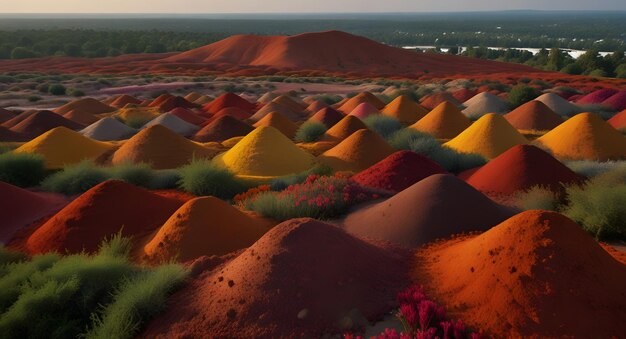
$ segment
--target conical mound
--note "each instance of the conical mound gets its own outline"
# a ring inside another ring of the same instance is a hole
[[[193,102],[200,98],[203,95],[197,92],[191,92],[184,96],[184,100],[185,99],[190,102]]]
[[[299,148],[280,132],[272,127],[259,127],[247,135],[228,151],[215,157],[214,162],[219,165],[227,168],[238,175],[248,177],[275,177],[288,175],[305,171],[313,167],[316,161],[314,157]]]
[[[5,127],[1,126],[0,127],[0,142],[21,142],[26,141],[30,139],[28,135],[22,134],[24,133],[15,132]]]
[[[314,338],[339,334],[354,327],[358,327],[381,316],[395,305],[395,295],[404,286],[406,279],[404,257],[350,236],[337,227],[312,219],[292,219],[276,226],[250,247],[230,262],[200,276],[181,291],[165,313],[151,322],[144,333],[145,337],[241,337],[252,338],[307,337]]]
[[[563,122],[563,119],[542,102],[533,100],[522,105],[504,116],[507,121],[515,128],[519,130],[523,130],[546,131],[554,128]]]
[[[555,157],[564,159],[579,160],[596,160],[601,161],[622,159],[626,158],[626,138],[609,124],[593,113],[580,113],[566,121],[535,141],[539,145],[550,150]]]
[[[444,144],[444,145],[463,153],[474,153],[479,154],[488,159],[494,158],[514,146],[528,143],[528,140],[523,136],[500,115],[495,113],[490,113],[482,117],[455,138]]]
[[[267,92],[258,98],[257,102],[265,104],[270,102],[278,96],[278,95],[272,92]]]
[[[113,101],[110,104],[110,106],[118,108],[122,108],[128,104],[132,104],[137,105],[141,104],[142,101],[132,96],[124,94],[118,97]]]
[[[237,95],[233,93],[226,93],[221,95],[209,103],[204,106],[203,105],[203,109],[210,114],[214,114],[225,108],[230,107],[235,107],[240,109],[250,114],[254,110],[255,104],[251,103]]]
[[[398,151],[389,156],[370,167],[351,177],[352,180],[363,186],[375,188],[395,192],[399,192],[411,186],[421,180],[434,174],[438,174],[447,173],[447,171],[435,162],[419,154],[409,151]]]
[[[272,100],[272,102],[288,107],[291,110],[298,113],[304,110],[306,108],[305,107],[302,103],[298,102],[294,99],[286,95],[280,95]]]
[[[92,140],[76,132],[63,127],[57,127],[24,144],[15,150],[16,153],[34,153],[42,155],[45,159],[46,167],[53,169],[61,168],[65,166],[77,163],[87,159],[94,159],[113,148],[110,144],[98,141]]]
[[[12,119],[16,117],[16,116],[17,115],[10,111],[0,107],[0,124],[1,124]]]
[[[509,195],[519,191],[527,190],[534,186],[547,187],[555,191],[561,189],[561,184],[573,184],[582,182],[584,179],[546,152],[534,146],[528,145],[519,145],[511,148],[486,164],[472,174],[466,181],[484,194]]]
[[[0,181],[0,204],[3,208],[2,217],[2,223],[0,223],[0,243],[8,243],[17,231],[44,217],[51,215],[63,207],[68,201],[64,196],[48,193],[40,193],[32,192]]]
[[[340,106],[339,105],[338,111],[342,112],[345,114],[349,114],[353,110],[360,104],[365,102],[369,103],[377,109],[382,109],[386,105],[379,99],[374,95],[368,92],[362,92],[347,100]]]
[[[94,140],[103,141],[125,140],[135,134],[136,130],[131,128],[114,118],[110,117],[106,117],[88,126],[79,132],[83,135]]]
[[[575,105],[564,99],[560,96],[554,93],[547,93],[542,95],[535,99],[535,101],[539,101],[543,103],[556,113],[562,116],[570,116],[580,112],[580,109]]]
[[[614,116],[610,119],[608,121],[609,124],[616,129],[621,130],[626,130],[626,110],[624,110]]]
[[[200,197],[188,201],[175,212],[160,228],[154,237],[144,247],[145,256],[147,260],[155,262],[169,261],[174,259],[183,262],[198,258],[202,256],[221,255],[250,246],[264,234],[269,225],[244,213],[227,203],[215,197]]]
[[[618,93],[618,91],[614,89],[600,89],[602,90],[597,90],[590,93],[578,99],[576,103],[580,105],[592,105],[601,104],[605,100]]]
[[[337,171],[346,171],[359,172],[371,166],[392,154],[395,150],[381,137],[376,133],[368,129],[363,129],[357,131],[334,147],[325,152],[319,156],[319,160],[323,163]]]
[[[345,229],[350,233],[364,237],[389,241],[410,248],[420,246],[441,238],[445,238],[458,233],[486,230],[511,216],[512,212],[497,204],[469,185],[452,175],[444,174],[436,174],[418,182],[385,201],[364,207],[348,215],[343,222]]]
[[[452,139],[471,125],[471,121],[452,103],[446,101],[439,105],[425,116],[410,127],[419,131],[430,134],[439,139]]]
[[[278,130],[290,139],[293,139],[298,129],[297,125],[278,112],[272,112],[264,117],[253,125],[255,127],[268,126],[273,127]]]
[[[309,104],[306,108],[305,111],[310,115],[312,115],[325,108],[326,108],[330,107],[325,103],[321,101],[317,100],[315,100]]]
[[[381,112],[368,102],[364,102],[360,104],[348,114],[351,116],[354,116],[362,120],[363,120],[372,115],[376,115],[381,114]]]
[[[213,142],[211,141],[220,142],[235,137],[244,136],[251,132],[254,128],[248,124],[229,115],[225,115],[218,118],[197,132],[193,139],[200,142]]]
[[[300,112],[295,111],[288,107],[282,104],[274,102],[270,102],[270,103],[264,106],[260,109],[253,115],[249,119],[253,121],[259,121],[267,115],[273,112],[277,112],[281,114],[289,119],[293,121],[297,121],[301,120],[306,117],[303,113],[301,116]]]
[[[172,110],[171,109],[170,113],[175,116],[189,123],[194,125],[199,126],[206,121],[206,119],[197,114],[190,110],[185,108],[176,108]]]
[[[183,202],[175,199],[161,196],[146,190],[121,181],[109,180],[92,188],[78,197],[35,231],[27,240],[26,247],[32,253],[44,253],[53,251],[61,253],[79,253],[84,249],[88,252],[93,252],[97,250],[103,239],[110,237],[121,231],[123,235],[133,236],[137,243],[144,237],[150,234],[166,221],[168,217],[181,206]]]
[[[38,111],[30,115],[25,119],[11,128],[12,131],[24,134],[34,138],[56,127],[65,127],[72,130],[77,130],[85,127],[82,125],[67,119],[60,115],[46,110]]]
[[[197,99],[193,102],[195,103],[203,106],[211,102],[215,98],[206,95],[202,95]]]
[[[481,117],[486,114],[491,113],[504,113],[508,112],[508,106],[507,102],[492,94],[488,92],[482,92],[463,103],[466,108],[462,111],[465,115],[471,118],[477,118]]]
[[[612,110],[619,111],[626,109],[626,91],[620,91],[602,102],[601,105],[608,108]]]
[[[318,122],[324,124],[327,128],[331,128],[345,117],[342,113],[330,107],[326,107],[321,109],[311,116],[307,121]]]
[[[105,104],[93,98],[82,98],[68,103],[54,110],[55,113],[62,115],[67,113],[73,110],[84,112],[96,115],[104,113],[109,113],[115,111],[115,108]]]
[[[626,266],[615,260],[590,236],[579,226],[566,217],[554,212],[532,210],[518,214],[480,235],[466,239],[453,239],[436,245],[423,251],[420,256],[424,260],[425,268],[416,270],[415,275],[422,281],[426,281],[438,299],[445,303],[458,316],[471,326],[479,328],[496,337],[559,337],[604,338],[617,337],[626,332],[626,308],[626,291],[623,286],[626,279]]]
[[[422,99],[420,103],[422,107],[431,110],[435,108],[445,102],[452,103],[456,108],[462,104],[456,100],[450,93],[446,92],[437,92],[439,93],[432,94]]]
[[[18,124],[30,116],[38,112],[37,110],[28,110],[30,111],[25,111],[20,113],[9,120],[6,121],[2,123],[2,126],[10,129],[11,128]]]
[[[451,93],[452,95],[458,102],[463,103],[470,99],[479,93],[475,90],[471,90],[466,88],[462,88]]]
[[[177,134],[164,126],[159,125],[155,125],[141,131],[128,140],[113,154],[112,163],[117,164],[128,162],[133,163],[145,163],[149,164],[156,169],[170,169],[179,167],[189,163],[193,158],[210,158],[215,155],[215,151],[203,147]]]
[[[165,100],[158,105],[159,110],[162,112],[168,112],[176,108],[184,108],[189,109],[199,107],[199,106],[188,101],[182,97],[178,96],[174,96]]]
[[[173,97],[174,96],[168,93],[165,93],[160,95],[149,103],[148,106],[151,107],[157,107],[166,100]]]
[[[428,112],[422,107],[414,101],[407,95],[400,95],[391,102],[384,107],[382,114],[392,117],[397,119],[404,124],[409,125],[414,123],[425,116]]]
[[[367,129],[367,127],[361,120],[356,117],[352,116],[345,116],[337,123],[326,132],[324,139],[332,141],[337,141],[344,140],[355,132],[362,129]]]
[[[132,107],[126,108],[121,109],[116,112],[116,116],[120,118],[122,121],[126,122],[135,120],[148,121],[157,117],[160,115],[158,109],[149,107]]]
[[[96,122],[100,119],[93,114],[92,114],[85,111],[73,110],[71,110],[63,115],[63,117],[67,119],[77,123],[81,125],[86,126]]]
[[[170,113],[164,113],[144,125],[143,128],[148,128],[152,126],[159,125],[163,126],[171,130],[180,135],[184,136],[188,136],[192,135],[200,129],[196,126],[185,121]]]

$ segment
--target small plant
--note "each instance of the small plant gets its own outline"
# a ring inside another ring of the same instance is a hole
[[[194,160],[189,165],[179,168],[180,177],[179,186],[185,191],[198,196],[214,196],[226,200],[232,199],[234,196],[243,192],[247,189],[246,185],[239,179],[234,176],[230,171],[216,166],[205,160]]]
[[[66,93],[66,87],[60,84],[53,84],[48,87],[48,92],[49,94],[58,96],[67,94]]]
[[[520,106],[538,97],[540,93],[536,88],[525,85],[518,85],[513,87],[509,93],[508,99],[512,107],[515,108]]]
[[[551,189],[538,186],[537,187],[533,187],[523,192],[519,192],[516,196],[516,205],[523,210],[532,210],[536,209],[545,210],[557,211],[560,200],[558,194]]]
[[[387,139],[391,137],[394,133],[402,129],[402,124],[395,118],[383,115],[378,114],[376,115],[372,115],[364,119],[363,121],[368,128],[374,131],[384,138]]]
[[[20,187],[31,187],[39,185],[46,175],[45,162],[43,157],[37,154],[27,153],[19,153],[8,152],[0,154],[0,181],[1,181]]]
[[[134,185],[143,187],[150,188],[153,181],[154,172],[149,165],[145,164],[123,163],[107,169],[107,171],[109,174],[110,178],[124,181],[130,183]]]
[[[44,180],[41,188],[47,191],[70,195],[82,193],[103,182],[111,178],[109,175],[104,169],[99,168],[89,161],[83,161],[83,162],[65,167],[60,171],[53,174]]]
[[[326,133],[327,129],[325,125],[321,123],[312,121],[307,121],[300,126],[295,136],[295,141],[300,142],[313,142],[317,141]]]

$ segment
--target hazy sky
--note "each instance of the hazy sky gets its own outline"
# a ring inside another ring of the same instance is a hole
[[[469,11],[526,9],[555,10],[565,9],[578,10],[626,10],[626,0],[469,0],[0,0],[0,13],[251,13],[260,12],[264,13],[287,12],[366,12],[435,11]]]

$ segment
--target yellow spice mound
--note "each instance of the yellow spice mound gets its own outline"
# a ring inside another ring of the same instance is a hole
[[[410,127],[422,132],[428,133],[439,139],[451,139],[455,137],[472,124],[471,121],[453,104],[447,101],[444,101],[436,107],[425,116]]]
[[[298,129],[298,126],[279,112],[271,112],[253,125],[254,127],[269,126],[274,127],[286,136],[291,139],[293,139]]]
[[[206,148],[181,136],[167,128],[161,125],[155,125],[143,130],[128,140],[113,154],[112,163],[116,164],[128,162],[133,163],[147,163],[156,169],[170,169],[179,167],[185,165],[195,158],[212,158],[218,151]]]
[[[258,178],[270,178],[288,175],[298,173],[309,169],[315,165],[315,158],[310,154],[300,149],[285,136],[275,128],[267,126],[257,127],[257,128],[246,136],[228,151],[217,156],[213,160],[215,164],[227,168],[236,174],[243,177]]]
[[[131,107],[127,108],[124,108],[117,111],[116,114],[120,119],[124,121],[135,120],[151,120],[155,118],[160,115],[158,108],[148,107]]]
[[[271,225],[265,220],[250,216],[227,203],[215,197],[200,197],[188,201],[175,212],[164,224],[152,239],[145,245],[144,250],[147,260],[154,262],[167,261],[175,259],[182,262],[194,259],[202,256],[221,255],[250,246],[263,235]]]
[[[428,113],[427,110],[422,107],[408,96],[406,95],[400,95],[395,99],[384,107],[382,114],[393,117],[397,119],[401,122],[405,124],[412,124],[422,118]]]
[[[592,113],[580,113],[566,121],[535,141],[538,145],[547,149],[553,153],[557,158],[573,160],[596,160],[600,161],[626,159],[626,138],[609,124],[598,116]]]
[[[362,129],[357,131],[334,147],[325,152],[319,157],[320,161],[337,171],[346,171],[359,172],[373,165],[391,154],[395,151],[385,140],[376,133],[367,129]]]
[[[479,119],[459,135],[444,145],[463,153],[477,153],[489,159],[494,158],[514,146],[528,143],[528,140],[518,132],[515,128],[510,125],[502,115],[491,113],[485,115]]]
[[[74,164],[87,159],[94,159],[115,147],[108,143],[92,140],[76,132],[64,127],[57,127],[41,135],[16,149],[14,152],[19,153],[34,153],[42,155],[45,159],[46,167],[53,169],[61,168],[65,165]]]

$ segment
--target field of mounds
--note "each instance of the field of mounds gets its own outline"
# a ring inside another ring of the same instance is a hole
[[[626,128],[623,101],[626,88],[608,89],[602,86],[564,88],[552,82],[508,83],[452,78],[444,82],[371,81],[364,84],[373,91],[309,93],[305,91],[274,92],[260,85],[257,91],[219,90],[202,86],[178,91],[80,97],[43,109],[0,108],[0,331],[10,337],[191,337],[337,337],[354,338],[621,337],[626,331]],[[178,65],[237,62],[254,66],[283,62],[302,69],[314,61],[330,62],[332,54],[311,58],[298,54],[305,45],[318,43],[319,35],[289,37],[238,37],[190,52],[167,56],[167,60]],[[363,65],[380,60],[367,49],[383,48],[400,61],[424,58],[357,38]],[[248,43],[249,54],[235,54],[228,44]],[[321,38],[351,38],[341,33],[321,33]],[[267,49],[281,50],[280,56],[268,57]],[[152,57],[143,57],[147,72]]]

